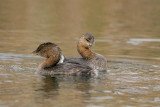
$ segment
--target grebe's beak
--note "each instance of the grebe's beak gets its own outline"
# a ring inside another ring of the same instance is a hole
[[[89,45],[91,48],[93,44],[91,43],[89,43]]]
[[[95,44],[93,40],[90,44],[89,42],[89,45],[90,47],[95,46],[93,45]]]
[[[38,52],[34,51],[31,53],[34,55],[38,55]]]
[[[93,38],[91,42],[92,46],[96,45],[95,44],[95,42]]]

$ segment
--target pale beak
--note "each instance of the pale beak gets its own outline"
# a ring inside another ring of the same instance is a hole
[[[34,51],[31,53],[34,55],[38,55],[38,52]]]
[[[90,48],[92,45],[92,43],[89,43]]]

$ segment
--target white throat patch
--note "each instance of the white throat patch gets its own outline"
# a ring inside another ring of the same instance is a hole
[[[63,63],[64,61],[64,56],[62,54],[61,57],[58,63]]]

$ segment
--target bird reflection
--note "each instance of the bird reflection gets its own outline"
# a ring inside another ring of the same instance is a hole
[[[68,95],[73,96],[74,96],[79,99],[84,100],[87,98],[88,99],[89,99],[91,95],[90,94],[89,90],[92,90],[92,86],[90,84],[91,78],[89,77],[73,76],[64,76],[66,75],[62,76],[58,75],[59,76],[50,77],[52,76],[46,76],[41,78],[41,83],[42,83],[40,87],[42,87],[38,90],[35,90],[39,93],[37,94],[38,100],[38,102],[43,102],[44,97],[46,100],[46,98],[49,99],[47,98],[54,99],[68,97]],[[71,92],[74,91],[74,93]]]
[[[60,88],[59,87],[58,81],[56,77],[46,76],[45,77],[43,80],[44,81],[43,90],[48,93],[51,91],[56,91]]]

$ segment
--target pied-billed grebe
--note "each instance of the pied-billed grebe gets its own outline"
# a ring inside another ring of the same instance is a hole
[[[94,52],[90,49],[94,44],[94,36],[92,34],[88,33],[87,33],[83,35],[82,35],[79,40],[77,46],[78,53],[83,57],[81,58],[66,58],[65,61],[68,62],[77,62],[82,64],[86,64],[90,66],[92,69],[102,71],[102,70],[106,70],[107,68],[107,61],[105,57],[99,54]]]
[[[39,55],[46,58],[46,60],[41,64],[39,66],[36,72],[36,73],[44,75],[49,75],[62,74],[79,75],[87,75],[87,76],[95,73],[93,71],[89,66],[80,64],[75,62],[63,62],[63,56],[61,52],[61,50],[56,44],[49,42],[46,43],[40,44],[38,48],[34,51],[33,52],[34,55]],[[64,63],[61,63],[62,62]]]

